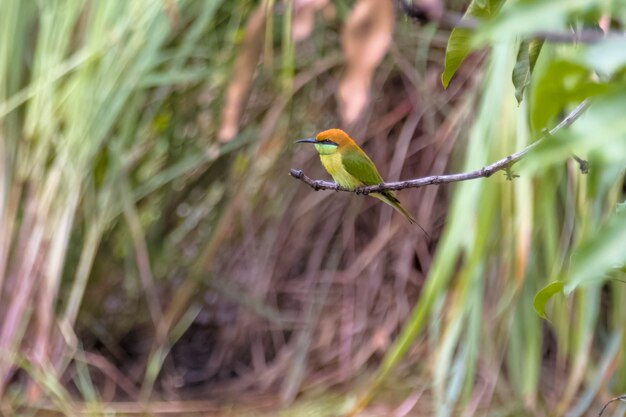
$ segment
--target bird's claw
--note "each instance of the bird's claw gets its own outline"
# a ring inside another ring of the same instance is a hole
[[[575,154],[572,155],[572,156],[578,164],[580,170],[582,174],[588,174],[589,172],[589,165],[588,161],[579,157]]]
[[[514,173],[513,172],[510,167],[507,167],[505,170],[506,179],[510,181],[511,181],[515,178],[519,178],[520,176]]]

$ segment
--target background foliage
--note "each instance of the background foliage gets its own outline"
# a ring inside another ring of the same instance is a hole
[[[626,389],[625,289],[626,237],[624,174],[626,155],[626,43],[622,35],[626,6],[621,0],[421,2],[426,18],[421,25],[404,16],[390,0],[326,1],[158,1],[1,0],[0,13],[0,413],[9,416],[49,411],[71,416],[82,411],[120,413],[222,411],[225,403],[234,415],[282,407],[288,415],[331,415],[360,411],[365,415],[583,415]],[[376,201],[347,193],[315,192],[285,175],[291,167],[320,178],[327,178],[311,149],[291,147],[292,141],[335,125],[344,128],[366,149],[388,181],[476,169],[530,145],[586,99],[586,111],[576,122],[541,141],[509,174],[447,186],[434,186],[401,192],[400,199],[432,236],[432,241]],[[587,175],[573,155],[588,161]],[[624,403],[607,412],[624,414]]]

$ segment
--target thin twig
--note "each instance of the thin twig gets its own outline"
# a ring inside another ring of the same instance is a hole
[[[603,407],[599,413],[598,416],[601,417],[607,407],[607,406],[616,401],[625,402],[626,402],[626,394],[622,394],[624,395],[621,395],[612,399],[606,403],[605,403]]]
[[[398,0],[400,10],[406,15],[419,23],[424,23],[435,21],[449,27],[475,30],[479,28],[482,22],[475,18],[450,11],[431,11],[425,6],[414,4],[406,0]],[[625,37],[624,32],[613,31],[605,32],[598,30],[584,30],[577,32],[560,32],[543,30],[541,31],[536,31],[528,35],[528,38],[548,41],[554,43],[582,43],[589,44],[598,42],[606,39],[607,37],[618,36]]]
[[[429,185],[449,183],[470,180],[480,178],[487,178],[499,171],[503,170],[508,172],[511,166],[517,162],[546,139],[562,129],[571,125],[587,108],[589,104],[588,100],[584,100],[557,125],[537,140],[527,147],[478,170],[462,173],[430,176],[426,177],[395,182],[385,182],[380,184],[352,189],[348,189],[332,182],[312,179],[305,175],[302,170],[290,169],[291,176],[304,182],[316,190],[329,190],[353,192],[366,195],[370,193],[379,192],[389,190],[400,190],[410,188],[417,188]]]

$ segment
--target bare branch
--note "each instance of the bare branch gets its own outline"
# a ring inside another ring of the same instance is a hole
[[[603,407],[599,413],[598,416],[601,417],[605,410],[606,410],[607,406],[614,402],[618,401],[622,402],[626,402],[626,394],[622,394],[624,395],[621,395],[612,399],[606,403],[605,403]]]
[[[435,21],[448,27],[469,29],[474,30],[479,28],[481,21],[472,17],[449,11],[443,11],[439,13],[433,12],[426,7],[416,4],[412,4],[410,0],[398,0],[400,10],[406,15],[419,23],[424,23]],[[619,36],[624,37],[626,33],[616,31],[604,32],[600,30],[587,30],[575,32],[536,31],[530,34],[527,38],[534,39],[543,40],[554,43],[582,43],[589,44],[601,41],[611,36]]]
[[[390,190],[400,190],[410,188],[417,188],[429,185],[449,183],[464,181],[480,178],[487,178],[499,171],[504,170],[509,170],[511,166],[517,162],[546,139],[560,130],[571,125],[587,108],[589,104],[588,100],[584,100],[557,125],[536,141],[527,147],[519,151],[482,168],[477,170],[464,173],[451,174],[431,176],[395,182],[382,183],[377,185],[362,187],[353,190],[345,188],[333,182],[312,179],[304,174],[302,170],[290,169],[291,176],[304,182],[316,190],[329,190],[353,192],[360,194],[366,194]]]

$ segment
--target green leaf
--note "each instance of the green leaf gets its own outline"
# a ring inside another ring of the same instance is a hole
[[[591,198],[599,192],[598,186],[607,193],[607,187],[613,187],[619,176],[623,175],[624,163],[626,159],[626,119],[623,115],[626,104],[626,86],[620,87],[615,85],[605,84],[608,93],[594,97],[589,107],[584,112],[572,125],[541,142],[532,152],[532,156],[520,162],[520,166],[528,173],[544,169],[549,166],[562,163],[571,157],[572,153],[579,155],[588,160],[591,168],[588,178],[588,194]]]
[[[564,281],[554,281],[549,284],[543,288],[535,295],[533,305],[536,312],[542,318],[547,320],[547,316],[545,314],[545,307],[547,302],[555,295],[563,292],[564,288]]]
[[[538,56],[543,45],[543,40],[534,40],[530,41],[524,40],[520,45],[516,63],[512,75],[512,80],[515,87],[515,94],[518,104],[522,102],[524,89],[530,84],[531,76],[533,70]]]
[[[619,37],[613,37],[596,44],[588,47],[587,51],[583,55],[583,62],[589,67],[594,69],[603,75],[610,77],[617,72],[626,67],[626,39]]]
[[[605,224],[594,233],[590,238],[583,240],[572,256],[568,282],[564,292],[569,293],[582,284],[606,279],[608,273],[612,270],[622,268],[626,263],[626,210],[616,210]]]
[[[539,31],[552,31],[561,32],[567,30],[567,23],[574,16],[580,16],[593,6],[593,2],[589,0],[519,0],[510,3],[496,16],[487,23],[479,28],[474,39],[477,45],[496,42],[512,36],[529,37]]]
[[[570,60],[562,59],[556,59],[549,62],[541,68],[537,68],[535,75],[535,81],[531,84],[530,101],[530,117],[533,130],[538,131],[548,127],[550,121],[558,115],[568,104],[577,104],[587,98],[607,92],[607,85],[594,80],[592,72],[584,66]]]
[[[458,27],[452,30],[447,46],[445,55],[444,70],[441,77],[444,88],[447,88],[451,79],[459,67],[471,50],[471,41],[472,31],[468,29]],[[483,19],[491,16],[499,9],[504,0],[472,0],[463,17],[469,17],[479,19]]]
[[[581,151],[589,155],[593,154],[596,157],[623,169],[626,158],[626,118],[623,117],[626,106],[626,86],[607,84],[606,88],[608,93],[594,98],[590,107],[581,118],[568,129],[568,139],[577,145],[571,149],[575,152]]]
[[[529,62],[531,74],[533,72],[538,57],[544,42],[543,40],[534,40],[530,42],[529,47],[528,56],[529,54]]]

